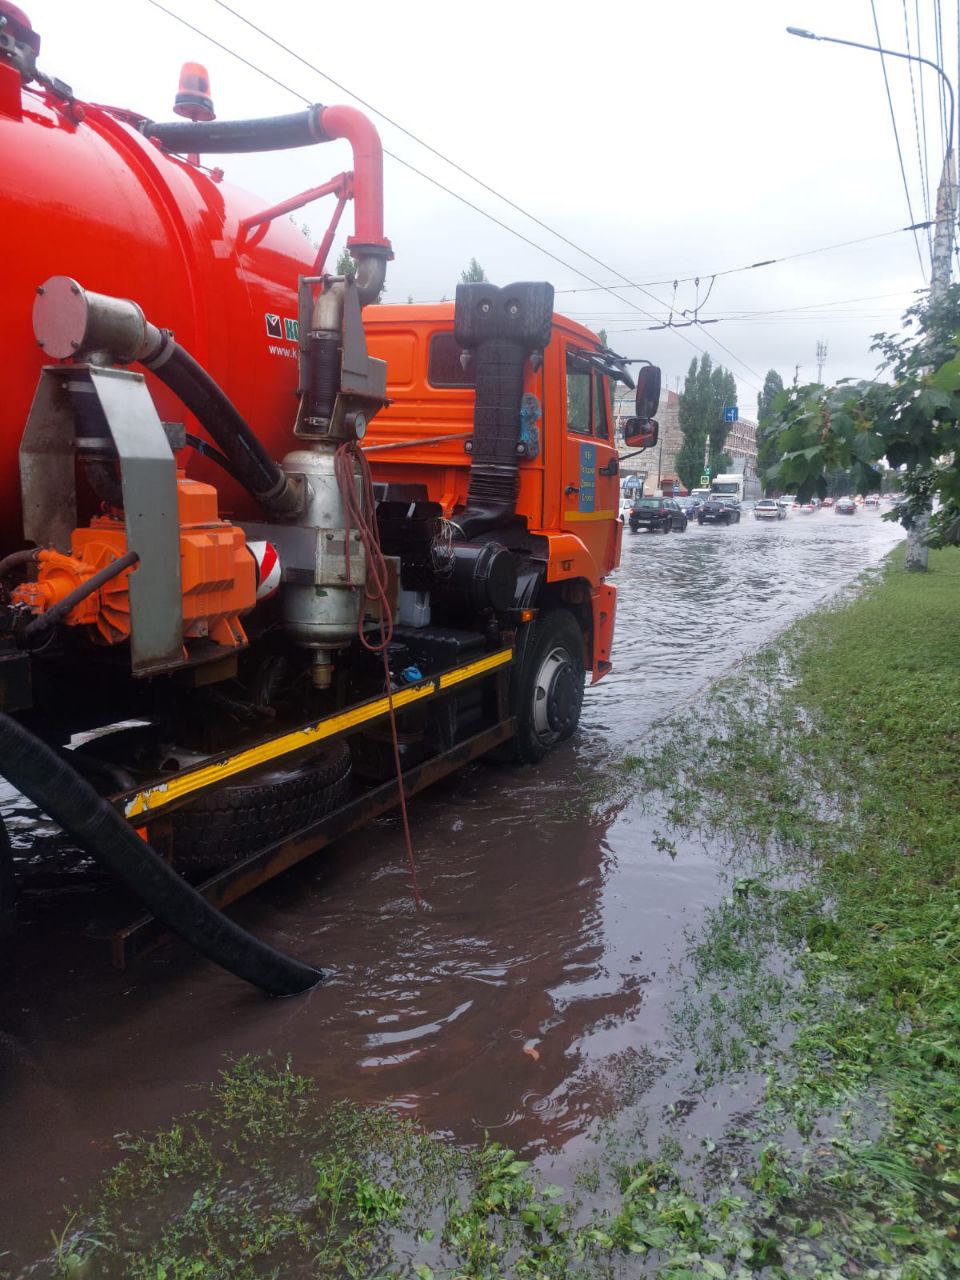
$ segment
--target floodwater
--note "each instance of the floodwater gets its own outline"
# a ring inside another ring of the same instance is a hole
[[[411,802],[411,819],[424,907],[413,904],[397,823],[386,819],[262,889],[233,909],[239,921],[276,946],[324,965],[332,976],[321,988],[297,1000],[269,1001],[174,942],[165,943],[126,975],[111,970],[106,946],[77,930],[94,912],[103,887],[85,869],[48,871],[57,846],[50,827],[1,790],[0,802],[23,864],[35,865],[0,995],[0,1244],[21,1261],[48,1250],[51,1229],[63,1227],[63,1204],[82,1194],[116,1157],[115,1134],[159,1126],[199,1101],[191,1086],[212,1079],[230,1055],[271,1053],[315,1077],[329,1097],[388,1103],[465,1142],[489,1135],[531,1154],[575,1150],[592,1123],[615,1103],[622,1065],[654,1059],[666,1029],[674,961],[686,930],[718,896],[718,868],[699,844],[683,844],[673,859],[658,844],[651,820],[629,799],[598,814],[589,796],[619,753],[649,750],[665,731],[656,722],[676,707],[696,714],[698,690],[801,614],[812,610],[881,559],[901,533],[873,511],[849,519],[825,511],[767,525],[746,517],[733,528],[692,527],[684,535],[624,535],[613,673],[587,694],[581,733],[535,770],[474,766]]]

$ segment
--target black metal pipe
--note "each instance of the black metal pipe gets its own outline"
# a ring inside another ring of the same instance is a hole
[[[235,121],[217,121],[198,123],[180,121],[167,123],[145,122],[140,126],[140,131],[150,138],[158,140],[166,150],[179,154],[232,154],[262,152],[303,147],[330,140],[320,123],[324,106],[317,104],[303,111],[281,116]]]
[[[200,422],[226,457],[236,477],[266,511],[277,516],[296,514],[302,504],[299,493],[222,389],[202,366],[168,334],[164,334],[165,340],[158,349],[140,358],[141,362],[172,390]]]
[[[324,976],[320,970],[281,953],[255,938],[218,911],[132,830],[124,819],[64,760],[10,716],[0,713],[0,774],[58,823],[77,845],[103,865],[144,903],[160,922],[208,958],[272,996],[300,994],[318,984]]]
[[[470,474],[465,510],[453,514],[452,521],[465,541],[509,523],[515,517],[519,483],[521,411],[526,361],[533,352],[542,352],[549,342],[552,328],[553,287],[546,283],[521,282],[499,288],[486,281],[457,285],[454,322],[456,340],[473,355],[475,380],[474,425]]]
[[[28,624],[23,631],[24,637],[31,638],[50,629],[68,615],[70,611],[104,585],[118,576],[125,570],[134,566],[141,559],[136,551],[129,551],[98,571]]]

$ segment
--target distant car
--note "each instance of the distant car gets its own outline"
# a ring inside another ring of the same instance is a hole
[[[835,514],[854,515],[858,512],[857,502],[849,497],[842,497],[837,500],[835,507]]]
[[[835,502],[835,498],[827,496],[823,500],[821,505],[825,508],[830,508],[834,506]]]
[[[815,513],[818,509],[813,502],[801,503],[799,508],[801,513],[807,515]]]
[[[867,507],[878,508],[880,504],[879,496],[875,494],[872,494],[865,497],[864,502],[864,506]]]
[[[790,494],[784,494],[776,499],[777,504],[781,509],[785,515],[796,505],[794,495]]]
[[[721,523],[729,525],[740,522],[741,516],[740,506],[736,499],[725,495],[713,495],[703,505],[697,513],[696,517],[699,524],[712,523]]]
[[[777,501],[770,499],[761,499],[756,502],[754,509],[754,518],[760,520],[781,520],[786,518],[786,514],[784,510]]]
[[[634,500],[628,519],[630,531],[635,533],[642,529],[652,532],[686,531],[688,521],[686,516],[673,498],[644,497]]]
[[[691,496],[678,497],[674,500],[689,521],[696,518],[696,513],[702,505],[702,500]]]
[[[628,518],[633,505],[633,499],[621,497],[619,505],[619,518],[621,522],[625,522]]]

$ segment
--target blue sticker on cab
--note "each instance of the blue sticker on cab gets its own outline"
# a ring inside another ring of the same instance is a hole
[[[579,445],[580,457],[580,471],[578,505],[578,510],[587,513],[595,512],[596,506],[596,445],[583,443]]]

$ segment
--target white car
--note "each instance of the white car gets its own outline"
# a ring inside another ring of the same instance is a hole
[[[760,520],[781,520],[786,517],[786,513],[782,506],[774,499],[759,499],[754,506],[754,518]]]

